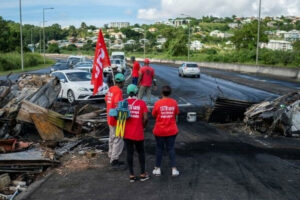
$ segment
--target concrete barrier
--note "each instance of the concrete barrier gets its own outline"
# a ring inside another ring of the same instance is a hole
[[[202,67],[214,69],[226,70],[231,71],[245,73],[250,73],[266,75],[278,76],[279,77],[295,79],[300,81],[300,69],[287,68],[283,67],[262,66],[238,64],[218,63],[208,62],[195,62],[201,67]],[[150,63],[151,62],[166,64],[174,64],[181,65],[184,61],[163,60],[156,59],[150,59]],[[142,61],[145,59],[141,58],[136,58],[137,61]]]

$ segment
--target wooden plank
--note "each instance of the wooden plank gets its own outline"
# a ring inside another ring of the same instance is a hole
[[[47,114],[31,113],[33,114],[30,114],[33,121],[42,139],[46,141],[59,141],[63,139],[64,137],[63,130],[52,124],[47,120]]]

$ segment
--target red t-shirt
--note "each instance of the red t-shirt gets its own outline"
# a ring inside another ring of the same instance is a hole
[[[148,66],[143,66],[145,67],[142,67],[140,71],[140,75],[142,76],[140,84],[142,86],[148,86],[148,87],[152,85],[152,81],[154,76],[154,69],[152,67]]]
[[[153,131],[154,135],[162,137],[175,135],[178,133],[178,129],[176,123],[176,117],[179,113],[179,109],[176,100],[175,100],[171,98],[165,98],[156,102],[153,109],[152,114],[155,119],[156,117],[156,122]]]
[[[143,114],[149,111],[148,110],[148,109],[145,102],[143,100],[133,99],[128,99],[129,108],[130,112],[130,118],[126,121],[124,138],[127,139],[138,141],[144,140],[144,135],[143,118]]]
[[[133,64],[132,77],[138,77],[139,75],[140,65],[136,60]]]
[[[122,100],[123,100],[122,95],[122,90],[117,86],[113,86],[111,87],[110,87],[105,97],[105,101],[107,106],[107,119],[108,125],[112,126],[116,126],[117,121],[116,120],[114,117],[110,117],[109,114],[110,109],[115,108],[118,106],[118,102]]]

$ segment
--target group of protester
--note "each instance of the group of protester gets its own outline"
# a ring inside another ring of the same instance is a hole
[[[121,154],[125,143],[127,154],[127,162],[129,170],[129,178],[130,182],[134,182],[139,178],[135,175],[133,166],[134,148],[137,152],[140,166],[140,173],[139,180],[142,181],[148,180],[150,177],[145,168],[144,132],[146,126],[148,121],[148,110],[146,102],[142,98],[145,92],[147,93],[147,97],[150,98],[152,85],[154,76],[154,71],[149,65],[149,59],[145,59],[143,68],[139,64],[134,58],[131,59],[133,63],[132,76],[132,84],[128,85],[127,90],[128,97],[127,99],[130,116],[126,121],[124,134],[123,138],[116,136],[116,131],[117,119],[109,115],[110,110],[116,108],[119,102],[123,100],[122,88],[124,87],[125,79],[124,75],[118,72],[114,77],[115,85],[110,87],[105,99],[107,106],[107,119],[109,127],[109,150],[108,155],[112,167],[117,168],[125,164],[119,160]],[[170,158],[172,170],[172,176],[178,176],[179,172],[176,167],[174,146],[176,137],[178,133],[178,129],[176,123],[176,117],[179,113],[177,101],[169,97],[172,92],[170,86],[162,86],[161,92],[162,98],[155,103],[152,111],[152,115],[156,120],[153,132],[156,142],[156,161],[155,166],[152,172],[155,176],[161,176],[161,165],[164,146],[166,146]]]

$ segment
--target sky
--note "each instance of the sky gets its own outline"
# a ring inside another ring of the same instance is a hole
[[[259,0],[22,0],[22,14],[23,24],[30,24],[39,25],[42,21],[42,12],[43,8],[48,8],[53,7],[54,9],[45,11],[46,25],[50,25],[56,23],[60,24],[62,27],[70,25],[74,25],[78,27],[83,21],[88,25],[102,26],[107,23],[114,22],[130,22],[130,24],[141,23],[148,24],[173,18],[179,17],[183,14],[193,17],[199,18],[203,16],[211,15],[221,17],[236,15],[245,17],[250,16],[257,16]],[[300,0],[262,0],[262,16],[274,16],[289,15],[300,16]],[[19,0],[0,0],[0,14],[4,19],[19,22]]]

